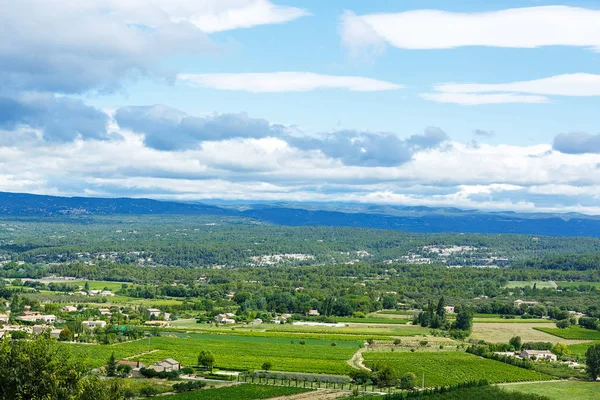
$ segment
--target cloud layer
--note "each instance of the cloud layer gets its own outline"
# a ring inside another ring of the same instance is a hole
[[[325,75],[307,72],[272,72],[270,73],[227,73],[205,74],[181,74],[176,78],[181,82],[194,86],[225,90],[236,90],[256,93],[273,92],[302,92],[320,89],[345,89],[351,91],[363,92],[384,91],[400,89],[404,86],[398,84],[364,77]]]
[[[583,97],[600,96],[600,75],[585,73],[576,73],[552,76],[547,78],[525,81],[495,84],[469,83],[443,83],[434,86],[435,93],[425,93],[420,96],[426,99],[443,103],[453,103],[465,105],[515,103],[543,103],[551,101],[548,96],[564,96]]]
[[[398,13],[385,13],[358,15],[347,11],[341,18],[341,33],[343,43],[353,51],[380,51],[382,46],[386,44],[402,49],[444,49],[468,46],[482,46],[516,48],[533,48],[545,46],[570,46],[591,48],[596,51],[600,51],[600,28],[598,24],[600,17],[600,10],[596,10],[563,6],[545,6],[541,7],[518,8],[486,12],[459,13],[436,10],[417,10]]]

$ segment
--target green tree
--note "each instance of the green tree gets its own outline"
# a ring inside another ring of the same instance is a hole
[[[262,364],[262,369],[266,371],[267,371],[271,370],[272,366],[272,363],[268,361]]]
[[[515,350],[521,350],[522,345],[522,341],[520,336],[514,336],[509,340],[509,344],[512,345]]]
[[[62,341],[71,341],[73,338],[73,332],[67,328],[65,329],[63,329],[59,334],[59,340]]]
[[[473,315],[472,311],[465,307],[461,307],[457,314],[455,323],[454,324],[454,328],[460,330],[471,332],[472,326]]]
[[[199,355],[198,358],[198,365],[202,366],[210,370],[212,370],[213,367],[215,362],[215,358],[212,352],[208,351],[202,350]]]
[[[401,389],[410,389],[414,388],[417,384],[417,378],[415,374],[411,372],[412,373],[405,373],[400,379],[400,385]]]
[[[396,372],[391,365],[385,364],[378,367],[376,372],[372,375],[372,379],[375,384],[380,387],[389,387],[395,385],[397,380],[397,376]]]
[[[586,358],[586,370],[591,379],[595,381],[600,374],[600,344],[596,344],[589,347],[585,354]]]
[[[106,375],[109,376],[115,376],[117,369],[117,363],[115,357],[114,352],[112,352],[107,363],[106,370]]]
[[[570,351],[567,345],[563,343],[557,343],[552,347],[551,351],[560,358],[570,355]]]
[[[73,359],[65,349],[46,335],[41,335],[31,340],[21,341],[0,340],[0,395],[0,399],[23,399],[82,400],[121,400],[124,396],[119,382],[105,383],[96,376],[87,374],[85,366],[80,361]]]

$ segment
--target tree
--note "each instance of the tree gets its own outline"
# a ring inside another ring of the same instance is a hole
[[[376,372],[373,374],[372,379],[375,384],[380,387],[388,387],[392,386],[396,383],[397,377],[396,372],[392,366],[387,364],[378,367]]]
[[[564,329],[568,328],[570,325],[568,318],[563,320],[557,321],[556,324],[557,328]]]
[[[552,353],[556,354],[559,358],[570,355],[570,351],[567,345],[563,343],[556,343],[551,349]]]
[[[400,381],[400,385],[401,389],[410,389],[414,388],[417,384],[417,378],[415,374],[411,372],[412,373],[406,373],[401,377]]]
[[[457,314],[455,323],[454,324],[454,328],[460,330],[471,332],[472,326],[473,315],[472,311],[465,307],[461,307]]]
[[[71,341],[73,338],[73,332],[67,328],[65,329],[63,329],[59,334],[59,340],[62,341]]]
[[[132,368],[130,365],[122,364],[123,365],[118,365],[116,370],[119,372],[119,375],[124,378],[127,377],[132,370]]]
[[[214,355],[209,351],[202,350],[199,355],[198,358],[198,365],[202,366],[210,370],[213,368],[215,361]]]
[[[84,291],[88,292],[90,289],[89,283],[87,280],[84,285]]]
[[[117,363],[115,357],[114,352],[112,352],[107,363],[106,370],[106,375],[109,376],[114,376],[116,375],[117,367]]]
[[[262,369],[266,371],[269,371],[272,367],[272,363],[268,361],[262,364]]]
[[[515,350],[521,350],[522,345],[522,341],[520,336],[514,336],[509,340],[509,344],[512,345]]]
[[[122,388],[117,380],[108,384],[96,376],[87,374],[85,366],[80,361],[73,359],[65,349],[46,335],[41,335],[31,340],[25,341],[18,341],[0,340],[0,399],[42,399],[65,400],[120,400],[124,398]]]
[[[600,344],[596,344],[589,347],[585,354],[586,358],[586,370],[591,379],[595,381],[600,374]]]

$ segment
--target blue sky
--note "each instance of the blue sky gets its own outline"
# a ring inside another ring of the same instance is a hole
[[[91,0],[82,5],[64,1],[25,0],[18,5],[0,0],[0,159],[0,190],[69,195],[130,196],[191,200],[220,198],[231,200],[347,201],[530,211],[572,211],[600,214],[600,170],[600,3],[596,1],[351,1],[213,0],[197,1],[133,0],[124,5],[114,0]]]

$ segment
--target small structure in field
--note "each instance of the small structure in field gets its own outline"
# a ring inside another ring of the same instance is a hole
[[[539,360],[548,361],[557,361],[557,356],[551,352],[547,350],[522,350],[520,356],[524,359],[539,361]]]

